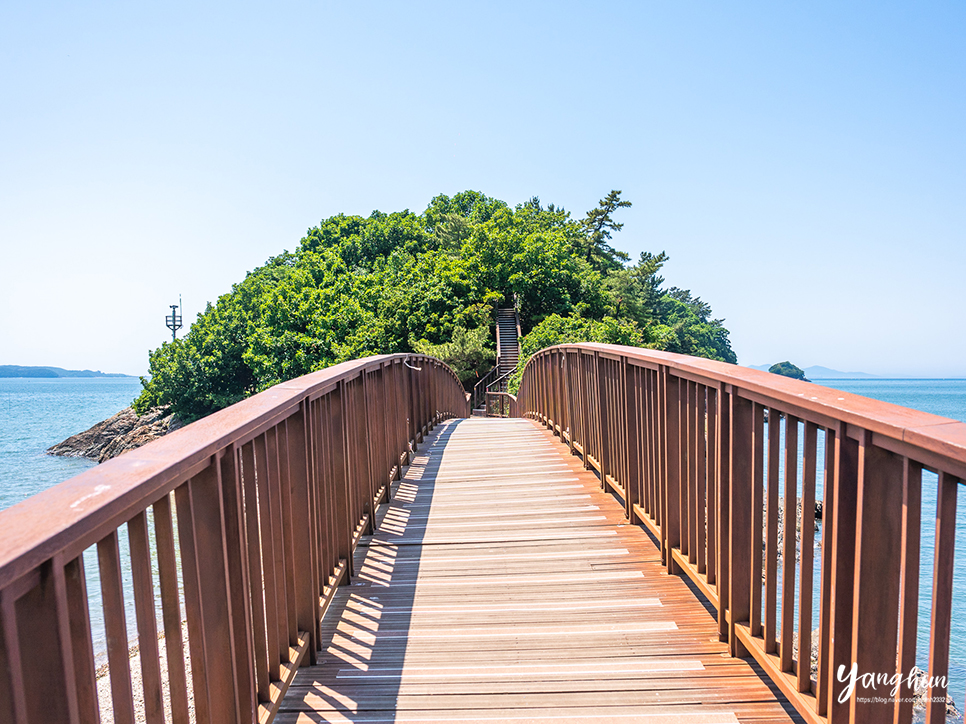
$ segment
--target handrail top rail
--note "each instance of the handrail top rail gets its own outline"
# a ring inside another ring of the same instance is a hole
[[[966,423],[937,415],[775,374],[709,359],[644,348],[596,343],[559,344],[539,351],[526,362],[528,367],[534,360],[554,351],[574,351],[593,352],[662,365],[678,371],[705,378],[712,382],[733,385],[762,397],[773,399],[778,407],[784,405],[837,420],[956,461],[962,465],[966,460]]]
[[[458,376],[446,365],[437,359],[414,353],[394,353],[344,362],[276,385],[151,442],[91,468],[59,484],[38,493],[0,512],[0,590],[69,547],[87,547],[128,520],[132,510],[144,509],[185,480],[209,466],[216,454],[234,444],[243,444],[265,431],[308,398],[328,392],[341,382],[351,381],[367,371],[386,367],[397,361],[433,362],[447,369],[459,385]]]

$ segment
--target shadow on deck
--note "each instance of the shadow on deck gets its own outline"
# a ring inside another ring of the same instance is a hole
[[[300,669],[279,710],[277,722],[602,721],[709,724],[802,721],[752,662],[733,659],[718,636],[717,622],[683,579],[666,574],[659,549],[644,529],[628,524],[621,507],[591,472],[544,428],[526,419],[474,419],[442,422],[422,444],[403,480],[394,485],[392,503],[382,506],[377,534],[362,539],[355,553],[355,578],[340,589],[322,624],[318,665]]]

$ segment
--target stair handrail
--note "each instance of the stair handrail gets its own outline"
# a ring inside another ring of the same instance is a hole
[[[495,380],[488,384],[485,390],[488,393],[493,391],[491,388],[495,385],[499,384],[513,375],[517,371],[514,369],[502,375]],[[503,392],[505,390],[500,389],[499,392]]]
[[[470,406],[472,410],[478,409],[480,401],[485,401],[486,386],[491,377],[499,371],[499,366],[498,364],[493,367],[475,384],[471,397],[471,402]],[[483,388],[481,391],[481,385]]]

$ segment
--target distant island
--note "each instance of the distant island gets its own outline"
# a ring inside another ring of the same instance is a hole
[[[123,378],[132,376],[118,373],[104,373],[100,371],[84,370],[67,370],[59,367],[37,366],[0,365],[0,378],[103,378],[107,377],[114,378]]]
[[[845,372],[817,365],[803,368],[804,375],[810,380],[825,379],[870,379],[877,378],[880,376],[862,372]],[[757,365],[749,366],[753,369],[768,371],[775,365],[769,364]]]
[[[767,370],[771,373],[787,377],[804,381],[809,381],[806,377],[804,371],[800,368],[788,361],[784,361],[773,365]]]

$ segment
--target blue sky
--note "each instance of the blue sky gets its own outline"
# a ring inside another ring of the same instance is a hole
[[[0,364],[41,364],[143,374],[149,350],[167,338],[163,315],[181,293],[189,319],[270,256],[295,247],[306,229],[333,214],[424,208],[433,195],[475,189],[515,205],[535,195],[581,216],[612,188],[634,203],[614,244],[632,253],[667,251],[666,282],[691,288],[725,318],[739,362],[752,365],[782,360],[883,374],[966,375],[966,341],[961,322],[966,235],[966,4],[951,1],[915,3],[510,3],[350,3],[210,4],[4,3],[0,15]]]

